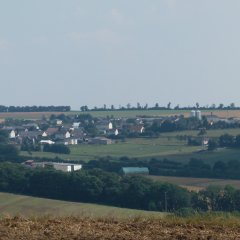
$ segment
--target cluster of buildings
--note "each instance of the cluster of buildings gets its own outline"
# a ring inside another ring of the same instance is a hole
[[[0,129],[7,131],[9,135],[10,140],[14,143],[21,145],[26,139],[32,141],[33,143],[48,144],[62,144],[66,145],[89,144],[99,144],[106,145],[114,143],[113,139],[121,134],[126,132],[135,134],[139,134],[143,133],[145,129],[142,119],[131,119],[126,118],[120,119],[116,119],[100,118],[92,120],[77,121],[73,117],[73,119],[66,122],[62,120],[57,119],[51,120],[28,120],[20,121],[20,124],[15,124],[14,121],[10,123],[8,122],[0,124]],[[88,128],[89,125],[94,129],[94,133],[89,133]]]
[[[80,119],[76,116],[71,115],[67,116],[64,116],[67,120],[58,119],[58,116],[49,119],[16,121],[0,123],[0,128],[8,132],[10,140],[14,143],[21,145],[26,139],[34,143],[43,144],[62,144],[66,145],[89,144],[100,144],[104,145],[113,144],[115,139],[121,136],[136,135],[136,136],[145,132],[146,126],[151,126],[155,122],[161,123],[166,120],[169,120],[175,122],[179,120],[180,116],[141,116],[133,118],[118,118],[120,119],[102,117],[87,119]],[[228,123],[236,122],[236,119],[223,119],[216,116],[211,113],[211,115],[205,115],[206,119],[213,124],[216,122],[221,121]],[[200,120],[202,119],[202,114],[200,110],[192,110],[189,116]],[[91,126],[92,132],[89,131],[89,126]]]
[[[36,162],[33,160],[28,160],[23,163],[23,164],[26,168],[27,167],[34,169],[35,168],[43,168],[59,170],[65,172],[70,172],[77,171],[82,169],[82,165],[80,164],[65,163],[51,162]]]
[[[22,164],[26,167],[33,169],[38,168],[53,169],[58,170],[64,172],[72,172],[81,170],[84,167],[80,164],[67,163],[51,162],[37,162],[33,160],[28,160],[23,163]],[[146,167],[122,167],[119,173],[124,176],[127,175],[149,175],[149,169]]]

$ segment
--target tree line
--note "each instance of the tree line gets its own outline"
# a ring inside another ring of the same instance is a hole
[[[222,161],[220,160],[211,165],[204,161],[200,159],[195,158],[191,158],[189,162],[185,163],[176,162],[171,160],[165,159],[159,159],[155,158],[147,159],[142,159],[123,157],[117,160],[110,157],[107,157],[96,160],[92,160],[84,164],[84,168],[90,169],[97,168],[107,171],[112,172],[119,173],[122,167],[148,167],[150,175],[167,176],[187,177],[210,178],[233,179],[240,179],[240,161],[238,160]]]
[[[0,105],[0,112],[67,112],[71,111],[71,107],[69,106],[8,106]]]
[[[240,147],[240,135],[234,136],[229,134],[225,134],[223,135],[222,135],[218,138],[214,138],[209,140],[208,149],[209,150],[213,150],[219,147],[235,148],[239,149]]]
[[[166,206],[165,194],[167,194],[167,207],[170,212],[183,207],[190,206],[191,195],[187,190],[171,184],[155,182],[146,178],[137,176],[125,177],[121,177],[117,174],[106,172],[96,169],[85,171],[87,170],[82,170],[70,173],[65,173],[60,171],[56,171],[52,169],[38,169],[32,170],[22,166],[20,164],[6,163],[0,163],[0,191],[16,193],[48,198],[82,202],[97,203],[122,207],[139,209],[164,211]]]
[[[80,109],[82,112],[93,111],[106,111],[133,110],[194,110],[192,109],[199,110],[239,110],[240,108],[240,107],[236,106],[235,103],[230,103],[229,105],[225,105],[222,103],[218,104],[214,104],[202,106],[201,107],[199,103],[194,104],[196,105],[188,106],[181,106],[178,104],[174,106],[173,107],[171,102],[169,102],[166,106],[162,106],[158,103],[156,103],[152,106],[149,106],[149,104],[142,104],[138,102],[136,105],[131,105],[133,104],[128,103],[125,105],[120,105],[116,106],[112,104],[108,105],[104,104],[103,106],[95,106],[92,108],[86,105],[81,106]]]
[[[172,212],[184,208],[190,208],[199,211],[240,211],[240,191],[230,186],[223,187],[211,186],[197,193],[193,192],[172,184],[154,181],[144,177],[138,176],[120,176],[116,174],[103,171],[98,169],[88,170],[82,170],[70,173],[66,173],[50,169],[36,169],[32,170],[18,164],[8,163],[0,163],[0,191],[55,199],[71,201],[95,203],[128,208],[158,211],[168,211]]]

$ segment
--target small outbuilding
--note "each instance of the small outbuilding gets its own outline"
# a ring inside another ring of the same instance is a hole
[[[121,174],[124,175],[149,175],[149,169],[146,167],[123,167],[121,170]]]

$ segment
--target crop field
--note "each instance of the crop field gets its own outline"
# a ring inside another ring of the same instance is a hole
[[[216,185],[224,187],[224,186],[229,185],[237,189],[240,189],[240,180],[231,180],[219,179],[199,178],[188,178],[180,177],[162,176],[149,176],[147,177],[155,181],[157,181],[166,182],[178,185],[187,189],[191,191],[198,191],[204,189],[209,186],[212,185]]]
[[[95,117],[101,117],[112,116],[116,118],[125,117],[129,117],[129,118],[133,117],[146,116],[156,116],[154,117],[165,116],[183,115],[187,118],[190,114],[190,110],[127,110],[119,111],[115,110],[117,111],[92,111],[87,112]],[[202,111],[202,115],[208,115],[212,114],[222,118],[240,118],[240,110],[204,110],[206,111]],[[82,114],[81,112],[77,112],[75,113]]]
[[[179,155],[193,152],[199,150],[199,147],[193,147],[187,146],[185,141],[180,141],[176,139],[163,138],[149,139],[138,138],[136,139],[129,139],[125,142],[119,142],[114,144],[108,145],[83,145],[71,146],[71,154],[69,155],[48,153],[44,152],[33,152],[30,154],[27,152],[21,152],[21,155],[30,157],[44,157],[55,158],[56,156],[66,160],[83,160],[87,161],[92,159],[96,159],[100,157],[104,157],[109,156],[116,158],[124,156],[140,158],[151,157],[157,157],[176,154]]]
[[[62,114],[62,113],[67,115],[72,114],[83,114],[88,113],[95,117],[103,117],[112,116],[115,118],[119,118],[123,117],[127,118],[143,116],[156,116],[154,117],[164,116],[183,115],[187,118],[189,116],[190,112],[189,110],[126,110],[118,111],[120,110],[117,110],[113,111],[96,111],[82,112],[78,111],[64,112],[16,112],[0,113],[0,119],[12,118],[19,119],[41,119],[43,116],[48,117],[53,114],[57,115]],[[207,111],[202,111],[202,115],[209,115],[212,113],[222,118],[230,118],[234,117],[236,118],[240,118],[240,110],[205,110]]]
[[[42,216],[65,217],[73,216],[80,217],[93,217],[98,218],[100,217],[126,219],[138,217],[151,218],[163,218],[166,214],[158,212],[145,211],[120,208],[101,205],[94,204],[80,203],[70,202],[55,200],[41,198],[5,193],[0,192],[0,217],[9,216],[13,216],[36,217]],[[0,237],[1,240],[1,234]]]
[[[0,220],[0,226],[1,240],[24,239],[32,240],[39,239],[49,239],[56,240],[60,239],[91,240],[153,240],[157,239],[174,240],[225,240],[239,239],[240,233],[240,222],[238,218],[217,217],[211,220],[207,219],[180,219],[178,218],[158,220],[141,218],[137,219],[121,220],[110,218],[93,219],[89,218],[78,218],[74,217],[64,218],[23,218],[19,217],[11,218],[7,217]]]

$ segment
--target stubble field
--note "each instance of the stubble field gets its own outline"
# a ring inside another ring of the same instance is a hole
[[[94,117],[103,117],[112,116],[115,118],[127,117],[132,118],[130,117],[151,116],[158,117],[162,116],[166,116],[183,115],[187,118],[189,116],[190,112],[189,110],[126,110],[118,111],[120,110],[116,110],[114,111],[94,111],[82,112],[78,111],[64,112],[16,112],[0,113],[0,119],[12,118],[19,119],[41,119],[43,116],[48,117],[52,115],[53,114],[57,115],[62,114],[70,115],[71,114],[86,114],[86,113],[90,114]],[[215,109],[217,110],[208,110],[202,111],[202,115],[210,115],[211,113],[218,116],[218,117],[225,118],[240,118],[240,110],[219,110]]]
[[[126,220],[124,221],[112,219],[100,219],[78,218],[71,217],[69,218],[44,218],[28,219],[16,217],[14,218],[5,218],[0,220],[0,240],[25,239],[31,240],[40,239],[42,240],[47,239],[59,240],[57,239],[93,240],[155,240],[159,239],[172,240],[202,240],[239,239],[240,233],[239,220],[230,224],[227,222],[217,222],[216,220],[212,222],[204,221],[194,223],[194,221],[173,220],[167,221],[168,220],[134,219]]]

